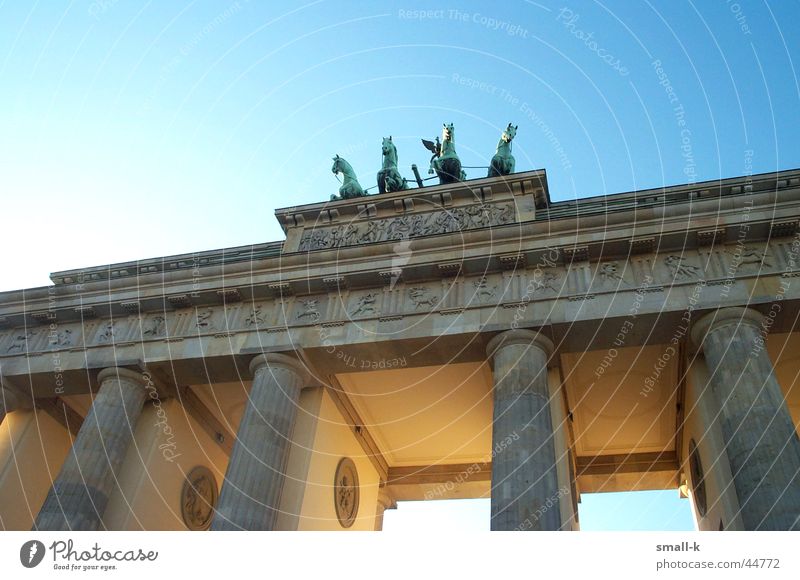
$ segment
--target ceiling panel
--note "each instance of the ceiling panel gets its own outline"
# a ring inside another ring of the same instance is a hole
[[[391,466],[403,466],[464,463],[485,460],[491,451],[492,402],[490,370],[485,363],[468,363],[356,373],[337,374],[338,380]]]
[[[676,429],[677,353],[668,357],[664,346],[618,348],[615,353],[607,350],[564,354],[562,358],[568,401],[573,413],[577,455],[585,456],[673,450]]]

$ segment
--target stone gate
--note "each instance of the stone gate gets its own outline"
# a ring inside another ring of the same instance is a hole
[[[689,496],[699,529],[780,530],[800,528],[800,389],[800,337],[796,330],[800,300],[800,170],[552,203],[544,170],[530,172],[277,210],[285,241],[53,273],[51,286],[0,293],[0,370],[2,381],[0,440],[0,523],[4,529],[380,530],[384,511],[404,500],[491,497],[492,530],[578,530],[580,493],[674,488]]]

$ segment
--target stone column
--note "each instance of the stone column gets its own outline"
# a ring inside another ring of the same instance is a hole
[[[98,380],[101,385],[90,410],[66,459],[37,517],[33,528],[39,530],[97,530],[103,528],[102,519],[109,497],[113,490],[128,448],[133,439],[137,421],[142,412],[147,393],[149,378],[141,373],[121,368],[106,368],[99,373]]]
[[[211,530],[274,530],[281,497],[293,428],[295,423],[300,392],[306,384],[306,373],[298,360],[285,355],[269,353],[257,356],[249,365],[253,380],[244,414],[241,420],[218,503],[217,512],[211,525]]]
[[[487,347],[488,358],[493,362],[494,392],[491,509],[491,530],[561,530],[557,471],[549,396],[547,365],[553,350],[552,342],[544,336],[528,330],[511,330],[494,337]]]
[[[710,375],[710,383],[720,410],[720,420],[726,453],[730,464],[745,530],[796,530],[800,513],[800,441],[770,361],[762,335],[762,314],[747,308],[724,308],[701,318],[692,328],[692,340],[703,350]]]
[[[375,531],[381,531],[383,528],[383,519],[385,510],[390,509],[397,509],[397,503],[385,488],[379,488],[376,509],[375,527],[374,528]]]

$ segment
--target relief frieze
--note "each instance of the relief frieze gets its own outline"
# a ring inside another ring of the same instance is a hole
[[[547,290],[557,293],[560,291],[559,286],[561,282],[560,276],[556,273],[539,269],[533,273],[529,285],[533,294]]]
[[[250,306],[244,322],[247,327],[254,327],[263,326],[267,324],[267,316],[263,305],[259,304],[255,304]]]
[[[677,255],[669,255],[664,259],[664,263],[668,268],[672,275],[673,280],[688,280],[700,278],[702,271],[699,267],[689,262],[689,260],[683,256]]]
[[[773,249],[755,245],[683,252],[633,256],[628,259],[565,265],[555,263],[501,272],[449,277],[437,281],[415,282],[395,281],[380,288],[342,289],[337,284],[327,293],[302,296],[288,296],[229,306],[189,307],[113,319],[54,323],[49,326],[7,329],[0,337],[0,356],[21,356],[55,350],[68,350],[143,342],[201,338],[211,340],[237,332],[282,332],[292,328],[338,326],[367,319],[400,320],[405,316],[457,315],[468,309],[503,306],[507,308],[537,300],[587,300],[614,293],[636,291],[663,291],[664,287],[702,282],[710,286],[733,283],[738,278],[768,275],[796,276],[796,256],[778,243]]]
[[[360,296],[356,299],[354,309],[350,312],[350,316],[353,317],[375,315],[379,313],[377,302],[380,294],[376,292],[371,292]]]
[[[419,309],[425,306],[429,307],[429,309],[434,309],[439,300],[439,298],[431,292],[429,288],[424,286],[420,286],[416,287],[413,287],[408,290],[409,299],[413,305],[415,310]]]
[[[491,226],[498,226],[515,222],[515,212],[513,203],[505,203],[472,205],[465,207],[380,219],[375,219],[360,223],[343,224],[339,226],[315,228],[304,231],[299,246],[300,251],[327,249],[377,242],[400,240],[423,236],[455,232]]]
[[[36,332],[26,332],[16,332],[12,334],[12,338],[10,343],[6,349],[6,354],[18,354],[25,353],[28,349],[29,342],[36,336]]]
[[[474,296],[478,302],[485,302],[495,298],[497,290],[497,285],[490,285],[490,283],[485,276],[473,281],[474,291]]]
[[[55,329],[49,334],[49,345],[53,348],[60,348],[73,346],[73,331],[68,328],[59,330]]]
[[[198,309],[196,313],[196,322],[195,327],[197,332],[201,333],[216,329],[215,321],[213,319],[214,313],[214,309],[210,308],[206,308],[204,309]]]
[[[295,317],[296,321],[315,323],[319,322],[322,316],[320,309],[320,298],[308,298],[306,299],[299,299],[298,304],[298,310]]]
[[[157,315],[150,318],[145,319],[142,326],[143,327],[142,332],[144,338],[157,338],[165,336],[166,332],[166,318],[162,315]]]
[[[608,284],[617,285],[621,283],[626,283],[622,275],[622,271],[617,261],[610,261],[610,262],[601,263],[598,275],[600,281]]]
[[[112,320],[104,322],[101,326],[98,332],[96,339],[96,343],[109,343],[113,342],[117,332],[116,326],[117,322]]]

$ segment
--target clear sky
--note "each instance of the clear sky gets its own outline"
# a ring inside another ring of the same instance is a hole
[[[418,140],[440,134],[442,122],[454,122],[457,149],[465,166],[487,165],[502,129],[510,120],[519,126],[514,148],[518,171],[546,168],[552,197],[558,200],[800,167],[800,88],[794,63],[800,62],[800,4],[795,1],[596,2],[582,1],[436,2],[235,1],[153,2],[94,0],[19,2],[0,0],[0,191],[4,219],[0,290],[46,285],[51,271],[282,239],[274,214],[275,208],[329,199],[339,186],[330,171],[332,155],[339,153],[353,164],[364,187],[372,186],[381,161],[380,138],[393,135],[404,174],[416,162],[425,174],[429,156]],[[485,176],[484,170],[467,169],[469,178]]]
[[[581,531],[687,531],[695,529],[689,499],[679,499],[677,490],[664,490],[629,493],[600,493],[582,494],[579,509]],[[387,510],[384,515],[384,531],[411,534],[421,529],[432,532],[488,531],[490,523],[490,505],[488,499],[454,500],[399,502],[397,510]]]

